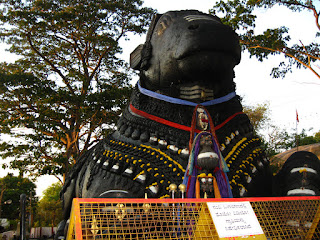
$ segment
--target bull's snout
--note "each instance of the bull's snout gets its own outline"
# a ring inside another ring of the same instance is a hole
[[[233,56],[236,62],[236,64],[240,62],[241,55],[241,51],[239,43],[239,39],[237,35],[232,28],[228,26],[221,23],[219,19],[209,15],[188,15],[183,18],[185,31],[181,31],[184,33],[179,37],[181,37],[180,42],[177,47],[176,54],[176,59],[182,59],[191,55],[197,52],[201,52],[205,51],[212,52],[224,52],[225,54],[229,54]]]

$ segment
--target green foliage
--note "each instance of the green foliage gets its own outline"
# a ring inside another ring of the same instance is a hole
[[[298,143],[298,146],[302,146],[316,143],[320,143],[320,132],[318,132],[312,135],[309,135],[307,130],[303,129],[302,129],[301,133],[297,134],[295,130],[289,131],[285,129],[281,130],[274,126],[271,126],[272,131],[268,134],[268,136],[263,138],[264,144],[265,144],[265,148],[270,157],[271,156],[272,156],[290,149],[296,148]]]
[[[249,118],[251,123],[253,126],[254,130],[256,133],[261,132],[268,123],[270,120],[269,116],[270,112],[268,103],[263,103],[265,104],[259,104],[255,106],[244,106],[243,108],[243,112],[247,114]]]
[[[318,143],[320,142],[320,137],[319,139],[320,133],[320,132],[318,132],[313,135],[309,135],[307,134],[307,130],[303,129],[302,130],[300,134],[292,133],[294,132],[290,133],[288,131],[284,130],[281,132],[280,133],[280,137],[278,145],[278,148],[281,149],[288,150],[297,147],[297,145],[298,143],[298,146],[302,146],[311,144]]]
[[[276,5],[284,6],[295,12],[299,12],[305,10],[313,14],[315,18],[316,27],[320,30],[319,19],[319,13],[313,1],[305,0],[233,0],[227,1],[219,0],[221,1],[216,3],[211,11],[212,14],[221,13],[223,14],[222,20],[224,23],[229,25],[238,32],[242,46],[242,48],[248,50],[251,56],[255,56],[260,62],[272,55],[282,55],[285,57],[285,61],[281,62],[278,67],[273,68],[271,75],[276,78],[283,77],[289,72],[291,72],[293,67],[300,68],[302,67],[307,68],[313,72],[316,76],[320,78],[317,68],[314,68],[312,64],[320,59],[320,45],[314,40],[312,44],[305,45],[301,42],[298,44],[292,44],[288,28],[284,26],[280,26],[274,29],[267,29],[261,34],[255,34],[255,21],[257,17],[254,10],[261,8],[271,8]],[[276,18],[280,18],[282,16],[275,16]]]
[[[263,103],[265,104],[259,104],[255,106],[247,106],[249,105],[243,107],[243,112],[247,114],[253,127],[255,134],[257,134],[260,138],[262,143],[262,147],[266,153],[267,156],[270,157],[278,153],[278,152],[274,145],[275,137],[279,137],[274,135],[278,132],[272,130],[272,134],[268,134],[268,130],[267,132],[266,129],[271,129],[275,130],[276,128],[272,123],[271,125],[271,120],[269,116],[271,111],[268,103]]]
[[[62,206],[60,198],[60,192],[62,187],[61,183],[57,182],[48,187],[43,193],[43,195],[38,204],[36,213],[35,218],[35,226],[39,226],[44,227],[50,226],[54,227],[58,225],[58,224],[62,219]]]
[[[10,174],[9,173],[6,177],[0,178],[0,183],[1,193],[3,193],[0,198],[0,204],[1,202],[0,209],[2,218],[7,218],[11,220],[19,219],[20,209],[20,202],[19,202],[21,194],[26,194],[28,200],[26,205],[28,206],[26,208],[29,213],[30,211],[30,205],[32,209],[36,205],[37,199],[35,196],[36,185],[28,179],[20,177],[16,177]],[[13,202],[11,204],[7,204],[9,199]],[[30,201],[30,196],[31,198],[31,204]]]
[[[303,128],[300,134],[296,134],[295,130],[289,131],[285,129],[280,130],[274,126],[274,131],[269,136],[268,141],[265,141],[265,147],[270,157],[283,152],[287,150],[296,149],[298,143],[298,146],[302,146],[316,143],[320,143],[320,131],[314,134],[310,135],[306,132],[309,132]],[[282,166],[284,161],[278,158],[274,158],[270,166],[273,172],[277,173]],[[312,151],[311,149],[310,147],[310,151]]]
[[[315,132],[314,138],[316,142],[320,142],[320,131],[316,133]]]
[[[60,199],[60,192],[62,188],[62,187],[61,183],[57,182],[58,183],[55,183],[50,186],[45,190],[44,189],[43,195],[40,201],[40,202],[43,201],[49,202],[52,201],[59,201]]]
[[[144,32],[153,12],[150,8],[141,8],[142,1],[138,0],[78,1],[51,0],[47,1],[38,0],[26,1],[19,0],[9,1],[0,1],[0,37],[10,46],[10,52],[17,54],[20,58],[13,64],[1,63],[0,68],[0,131],[12,137],[14,141],[2,141],[0,146],[1,158],[13,157],[9,167],[20,170],[20,172],[36,176],[47,174],[56,175],[65,174],[73,163],[92,145],[113,129],[121,110],[126,104],[132,88],[129,83],[131,73],[127,65],[118,55],[123,51],[119,45],[119,39],[126,38],[126,34],[130,32],[139,34]]]

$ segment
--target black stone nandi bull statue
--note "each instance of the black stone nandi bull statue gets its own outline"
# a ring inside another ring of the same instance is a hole
[[[221,23],[219,18],[193,10],[187,11],[172,11],[154,17],[149,30],[145,44],[138,47],[131,55],[131,66],[140,72],[139,82],[134,89],[129,105],[123,113],[117,125],[117,130],[88,151],[76,164],[70,172],[62,191],[62,195],[65,219],[68,219],[73,198],[144,198],[146,192],[149,198],[159,198],[168,197],[170,183],[180,184],[190,164],[191,147],[196,133],[203,131],[209,133],[201,135],[196,153],[197,161],[187,175],[192,177],[193,169],[197,171],[196,181],[198,196],[206,193],[211,197],[216,196],[212,176],[225,160],[227,170],[221,179],[229,179],[229,189],[234,197],[285,195],[319,195],[319,160],[309,153],[300,152],[289,161],[278,176],[273,177],[269,169],[269,163],[261,146],[259,138],[255,136],[249,119],[243,112],[239,97],[235,93],[234,73],[233,69],[240,61],[241,52],[238,37],[231,28]],[[272,189],[273,181],[282,188]]]

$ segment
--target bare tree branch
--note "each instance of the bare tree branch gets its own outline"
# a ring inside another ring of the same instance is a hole
[[[56,68],[54,64],[39,51],[36,48],[33,44],[31,38],[31,33],[28,33],[27,35],[28,41],[32,50],[36,52],[42,59],[52,67],[53,71],[57,73],[62,79],[63,81],[66,85],[69,90],[73,95],[75,94],[73,89],[67,79],[61,72],[58,68]]]

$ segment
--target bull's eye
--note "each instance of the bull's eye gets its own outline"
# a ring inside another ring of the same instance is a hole
[[[158,36],[163,34],[163,32],[167,29],[168,25],[167,21],[165,20],[164,20],[159,23],[157,31],[158,35]]]
[[[165,18],[160,20],[162,21],[158,24],[157,31],[158,36],[163,34],[164,32],[168,27],[171,21],[170,18],[166,17]]]
[[[160,22],[159,26],[158,27],[157,33],[158,35],[162,35],[164,31],[165,31],[167,27],[165,23],[166,22]]]

